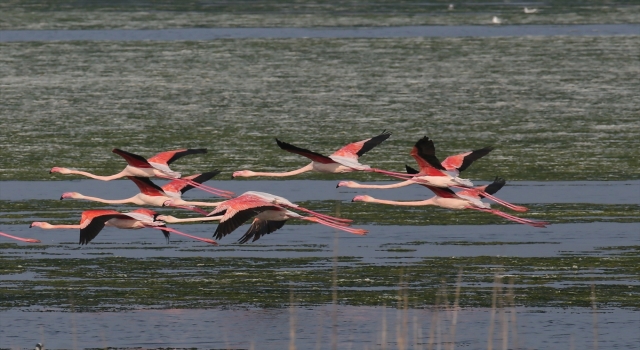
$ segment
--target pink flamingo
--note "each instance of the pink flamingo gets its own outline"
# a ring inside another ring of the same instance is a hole
[[[517,217],[491,208],[489,204],[481,201],[485,194],[490,194],[495,193],[505,185],[504,179],[496,178],[492,184],[464,190],[456,193],[449,188],[441,188],[428,185],[423,185],[435,193],[435,196],[429,199],[420,201],[396,201],[377,199],[366,195],[354,197],[352,201],[358,201],[385,204],[404,206],[415,206],[432,205],[455,210],[471,209],[489,213],[500,216],[511,221],[536,227],[546,227],[547,222],[536,221]]]
[[[473,184],[469,180],[461,179],[457,176],[459,172],[464,170],[474,161],[491,151],[490,147],[468,153],[457,155],[450,159],[445,160],[449,170],[444,167],[439,161],[435,155],[435,147],[433,141],[426,136],[417,141],[411,151],[411,155],[416,161],[420,167],[420,171],[416,174],[412,174],[413,168],[407,167],[409,174],[398,173],[386,174],[390,176],[405,179],[405,181],[397,184],[388,185],[384,188],[402,187],[414,183],[429,185],[435,187],[453,187],[465,189],[472,188]],[[493,201],[515,211],[524,212],[528,210],[526,207],[515,205],[500,199],[488,193],[482,193],[482,195]],[[366,186],[358,184],[344,183],[344,185],[351,187],[361,187]],[[383,188],[379,186],[376,188]]]
[[[372,138],[352,143],[343,147],[329,156],[327,156],[280,141],[276,137],[276,142],[280,148],[286,151],[304,156],[312,160],[310,164],[293,171],[276,173],[270,172],[255,172],[247,170],[237,171],[233,173],[233,177],[270,176],[277,177],[283,177],[295,175],[310,171],[315,171],[325,173],[344,173],[356,171],[361,171],[387,173],[386,171],[369,167],[370,166],[359,163],[358,158],[390,137],[391,133],[384,131],[381,134]]]
[[[205,215],[208,213],[195,206],[201,206],[216,207],[220,202],[209,202],[185,201],[180,198],[181,194],[193,187],[180,180],[175,180],[161,187],[152,182],[149,178],[129,176],[127,177],[134,182],[141,192],[132,197],[118,200],[112,200],[95,197],[86,196],[76,192],[67,192],[62,194],[60,200],[68,198],[75,199],[81,199],[109,204],[129,204],[159,206],[171,206],[191,210]],[[213,177],[217,172],[201,174],[191,176],[192,181],[206,181],[207,177]]]
[[[1,232],[0,231],[0,236],[2,236],[16,240],[29,243],[41,243],[41,241],[37,239],[29,238],[24,238],[15,236]]]
[[[116,174],[108,176],[101,176],[82,171],[59,167],[53,167],[49,173],[73,174],[86,176],[97,180],[108,181],[130,176],[143,177],[155,177],[173,179],[181,178],[181,174],[170,169],[169,165],[173,162],[186,155],[206,153],[207,149],[184,149],[162,152],[148,159],[141,156],[118,149],[113,149],[112,152],[117,154],[124,158],[128,165],[120,172]],[[197,183],[187,178],[181,180],[188,184],[208,192],[216,194],[229,199],[233,196],[233,192],[219,190],[214,188]]]
[[[148,209],[138,209],[130,212],[122,213],[112,210],[88,210],[83,212],[79,225],[55,225],[45,222],[33,222],[29,227],[39,227],[43,229],[80,229],[80,237],[79,244],[83,245],[88,243],[94,239],[105,226],[115,227],[121,229],[134,229],[149,228],[161,230],[168,241],[170,233],[174,233],[217,246],[217,242],[213,240],[190,235],[165,226],[167,225],[163,222],[154,220],[158,213]]]
[[[315,216],[303,216],[287,209],[277,199],[272,201],[268,200],[258,192],[248,192],[240,196],[226,201],[221,204],[213,211],[209,215],[221,214],[220,222],[214,234],[215,239],[219,239],[231,233],[249,219],[254,217],[252,224],[248,231],[240,238],[239,243],[245,243],[251,239],[255,241],[264,235],[272,233],[282,227],[288,219],[297,219],[309,221],[317,223],[351,233],[361,235],[367,234],[366,230],[345,227],[349,224],[329,220]],[[297,205],[296,209],[301,209]],[[276,196],[272,196],[278,198],[283,198]]]

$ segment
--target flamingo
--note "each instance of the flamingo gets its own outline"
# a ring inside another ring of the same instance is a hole
[[[287,209],[287,200],[278,200],[278,198],[284,198],[267,194],[266,198],[273,197],[277,199],[271,200],[265,199],[265,194],[258,192],[247,192],[238,197],[225,201],[208,215],[222,214],[219,224],[214,234],[215,239],[219,239],[231,233],[249,219],[254,217],[252,224],[248,231],[237,241],[242,244],[248,242],[251,238],[254,242],[264,235],[269,234],[281,228],[288,219],[299,219],[317,223],[351,233],[361,235],[367,234],[366,230],[345,227],[349,224],[328,220],[328,219],[315,216],[304,216]],[[297,205],[296,209],[301,209]]]
[[[427,152],[419,150],[429,147],[435,152],[434,143],[425,136],[417,142],[412,149],[411,154],[416,160],[421,167],[422,172],[416,170],[406,165],[407,170],[407,174],[397,173],[400,178],[406,177],[408,174],[414,178],[416,176],[430,184],[442,186],[448,186],[460,184],[469,184],[468,180],[456,178],[460,173],[468,168],[472,163],[491,152],[494,148],[488,147],[447,157],[441,164],[435,158],[434,162],[440,165],[447,172],[437,172],[432,170],[433,166],[422,157]],[[366,185],[351,181],[340,181],[336,187],[386,189],[404,187],[416,183],[418,183],[411,178],[402,182],[386,185]]]
[[[206,216],[207,212],[195,207],[200,206],[216,207],[220,202],[209,202],[185,201],[180,198],[181,194],[193,187],[179,180],[175,180],[161,187],[152,182],[149,178],[143,177],[128,176],[128,178],[134,182],[141,192],[136,195],[129,198],[117,200],[112,200],[95,197],[86,196],[77,192],[68,192],[61,194],[60,200],[68,198],[75,199],[81,199],[109,204],[125,204],[127,203],[139,205],[162,206],[171,206],[196,211]],[[199,174],[191,176],[192,181],[205,181],[219,172],[214,171],[209,173]]]
[[[276,173],[270,172],[255,172],[247,170],[237,171],[233,173],[232,177],[243,177],[264,176],[283,177],[297,175],[305,172],[314,171],[325,173],[344,173],[356,171],[362,171],[388,173],[383,170],[372,168],[370,166],[359,163],[358,158],[387,139],[391,136],[390,132],[383,131],[380,135],[364,140],[352,143],[343,147],[329,156],[325,156],[321,154],[286,143],[276,138],[276,142],[280,148],[286,151],[304,156],[312,160],[310,164],[293,171]]]
[[[181,235],[210,244],[217,245],[216,241],[187,234],[173,229],[166,226],[165,222],[154,220],[157,215],[155,211],[147,209],[138,209],[133,211],[123,213],[113,210],[89,210],[82,212],[80,224],[76,225],[55,225],[45,222],[33,222],[29,227],[39,227],[43,229],[80,229],[80,237],[79,244],[83,245],[88,243],[94,239],[105,226],[110,226],[122,229],[134,229],[149,228],[161,230],[168,241],[170,233]]]
[[[180,158],[192,154],[199,154],[206,153],[207,149],[182,149],[163,152],[159,153],[148,159],[138,155],[121,150],[116,148],[111,151],[117,154],[124,158],[128,165],[120,172],[116,174],[108,176],[101,176],[82,171],[59,167],[53,167],[49,173],[73,174],[86,176],[97,180],[108,181],[130,176],[143,177],[155,177],[173,179],[181,178],[181,174],[170,169],[169,165]],[[219,190],[214,188],[197,183],[188,178],[182,180],[190,185],[211,193],[217,194],[223,197],[230,198],[233,196],[233,192]]]
[[[482,149],[461,154],[445,159],[444,165],[439,161],[435,154],[435,147],[433,141],[425,136],[416,142],[411,152],[411,156],[415,159],[420,167],[420,171],[416,174],[409,173],[407,174],[392,172],[386,175],[412,181],[389,185],[385,188],[401,187],[415,182],[436,187],[455,187],[465,189],[474,187],[470,180],[458,178],[457,174],[465,169],[474,161],[491,151],[492,147],[486,147]],[[484,196],[496,202],[515,211],[524,212],[528,210],[526,207],[515,205],[500,199],[488,193],[483,193]]]
[[[505,183],[504,179],[496,177],[493,183],[485,186],[479,186],[456,193],[449,188],[441,188],[427,185],[423,185],[435,193],[435,196],[429,199],[420,201],[396,201],[377,199],[367,195],[355,196],[352,201],[356,202],[360,201],[365,202],[404,206],[415,206],[432,205],[455,210],[470,209],[490,213],[518,223],[529,225],[535,227],[546,227],[547,222],[537,221],[521,218],[490,208],[490,204],[481,201],[485,194],[493,194],[503,187]]]
[[[41,241],[37,239],[29,238],[24,238],[15,236],[1,232],[0,231],[0,236],[2,236],[16,240],[29,243],[41,243]]]

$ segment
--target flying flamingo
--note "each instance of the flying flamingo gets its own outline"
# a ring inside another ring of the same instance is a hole
[[[130,176],[143,177],[155,177],[173,179],[181,178],[181,174],[170,169],[168,165],[186,155],[206,153],[207,149],[184,149],[162,152],[148,159],[141,156],[118,149],[113,149],[112,152],[117,154],[124,158],[128,165],[120,172],[116,174],[108,176],[101,176],[82,171],[59,167],[53,167],[49,173],[73,174],[86,176],[97,180],[108,181]],[[182,180],[188,184],[208,192],[216,194],[226,198],[231,198],[234,193],[220,190],[194,182],[190,179],[186,178]]]
[[[465,153],[445,159],[444,165],[438,159],[435,154],[435,147],[433,141],[425,136],[416,142],[410,154],[416,161],[420,167],[420,171],[416,174],[412,174],[412,170],[407,174],[394,172],[386,175],[399,178],[405,179],[405,181],[399,184],[386,185],[386,188],[400,187],[405,186],[414,182],[435,187],[453,187],[465,189],[472,188],[473,184],[468,180],[459,178],[457,174],[465,169],[474,161],[478,159],[492,150],[489,146],[469,153]],[[500,199],[488,193],[482,193],[485,197],[513,210],[520,212],[525,212],[529,209],[525,207],[515,205]]]
[[[299,219],[317,223],[355,234],[362,235],[367,234],[366,230],[361,229],[347,228],[347,223],[328,220],[329,216],[322,218],[315,216],[303,216],[288,209],[280,203],[288,202],[277,200],[278,196],[274,196],[276,200],[267,200],[261,192],[247,192],[238,197],[226,201],[221,204],[208,215],[222,214],[219,224],[214,234],[215,239],[219,239],[231,233],[249,219],[255,217],[249,230],[242,236],[238,242],[242,244],[247,242],[251,239],[255,241],[264,235],[272,233],[282,227],[288,219]],[[300,209],[299,205],[295,208]]]
[[[422,172],[416,170],[406,165],[407,174],[398,173],[398,177],[403,178],[408,174],[412,177],[407,180],[397,183],[385,185],[368,185],[362,184],[352,181],[340,181],[336,187],[383,189],[397,188],[406,186],[417,183],[413,178],[420,175],[423,180],[435,185],[453,185],[461,183],[469,184],[467,180],[461,179],[455,180],[459,173],[465,170],[475,161],[486,155],[494,149],[492,147],[488,147],[447,157],[440,165],[446,170],[446,175],[442,175],[442,171],[438,172],[431,170],[432,166],[421,157],[418,150],[422,147],[432,147],[434,143],[425,137],[417,142],[413,148],[411,154],[421,166]],[[436,174],[438,177],[428,178],[429,174]],[[424,144],[430,142],[429,146]]]
[[[0,236],[2,236],[16,240],[29,243],[41,243],[41,241],[37,239],[29,238],[24,238],[11,235],[1,232],[0,231]]]
[[[88,210],[83,212],[79,225],[53,225],[46,222],[33,222],[29,227],[39,227],[43,229],[80,229],[80,237],[79,244],[83,245],[88,243],[94,239],[105,226],[115,227],[121,229],[134,229],[149,228],[161,230],[168,241],[170,233],[181,235],[197,240],[215,245],[218,243],[213,240],[190,235],[173,229],[166,226],[164,222],[155,220],[157,213],[148,209],[139,209],[129,212],[123,213],[113,210]]]
[[[127,203],[139,205],[162,206],[171,206],[196,211],[206,216],[207,212],[195,207],[200,206],[216,207],[220,202],[207,202],[185,201],[180,198],[181,194],[193,187],[180,180],[174,180],[161,187],[152,182],[149,178],[129,176],[127,177],[134,182],[141,192],[136,195],[129,198],[117,200],[112,200],[95,197],[86,196],[76,192],[69,192],[63,193],[60,199],[72,198],[73,199],[81,199],[109,204],[125,204]],[[205,181],[219,173],[216,171],[207,173],[194,175],[189,177],[193,181]]]
[[[358,158],[390,137],[391,133],[384,131],[380,135],[364,140],[352,143],[343,147],[329,156],[327,156],[280,141],[276,137],[276,142],[280,148],[286,151],[304,156],[312,160],[310,164],[296,170],[285,172],[274,173],[270,172],[255,172],[247,170],[237,171],[233,173],[233,177],[243,177],[264,176],[283,177],[295,175],[310,171],[315,171],[325,173],[344,173],[356,171],[361,171],[387,173],[383,170],[372,168],[370,166],[359,163]]]
[[[518,223],[524,224],[536,227],[546,227],[547,222],[537,221],[521,218],[490,208],[490,204],[480,201],[487,194],[491,194],[495,193],[504,186],[505,182],[502,178],[496,178],[492,184],[483,186],[479,186],[456,193],[449,188],[442,188],[426,185],[424,185],[437,195],[429,199],[421,201],[396,201],[377,199],[367,195],[354,197],[352,201],[356,202],[358,201],[385,204],[404,206],[415,206],[432,205],[455,210],[470,209],[490,213]]]

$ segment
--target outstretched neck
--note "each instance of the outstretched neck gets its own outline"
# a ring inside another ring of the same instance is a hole
[[[387,189],[403,187],[416,183],[415,182],[411,180],[407,180],[405,181],[404,181],[392,184],[384,185],[372,185],[362,184],[355,182],[347,182],[347,183],[346,187],[353,188],[357,188],[378,189]]]
[[[248,171],[243,173],[236,176],[248,177],[259,176],[280,177],[284,177],[297,175],[306,172],[313,170],[313,162],[303,167],[292,171],[286,172],[258,172]]]
[[[160,216],[156,219],[169,223],[175,223],[196,222],[213,221],[217,221],[221,219],[222,215],[218,216],[206,217],[188,218],[184,218],[182,219],[171,216]]]
[[[73,170],[69,169],[69,174],[73,174],[85,176],[90,178],[99,180],[104,181],[109,181],[121,178],[126,176],[127,175],[125,171],[122,171],[116,174],[108,176],[102,176],[93,174],[88,172],[77,170]]]
[[[77,199],[82,199],[97,202],[108,204],[123,204],[130,203],[142,205],[143,203],[135,196],[130,198],[118,200],[112,200],[100,198],[96,197],[86,196],[79,194],[79,195],[72,198]]]
[[[435,202],[436,197],[434,197],[429,199],[421,201],[397,201],[378,199],[373,198],[369,200],[367,200],[367,202],[371,202],[383,204],[402,206],[417,206],[436,205]]]
[[[81,229],[82,225],[79,224],[75,225],[67,225],[63,224],[61,225],[53,225],[46,222],[35,222],[30,226],[35,227],[39,227],[43,229]]]

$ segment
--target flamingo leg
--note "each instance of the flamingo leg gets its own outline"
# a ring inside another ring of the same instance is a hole
[[[333,222],[337,224],[348,225],[354,220],[339,218],[316,212],[299,206],[290,206],[282,205],[291,209],[298,210],[309,214],[327,221]],[[281,206],[282,204],[277,203]]]
[[[209,239],[195,236],[184,233],[171,228],[165,227],[150,226],[146,226],[146,227],[155,229],[168,231],[173,233],[187,237],[207,243],[212,244],[217,246],[218,244],[216,241]]]
[[[24,238],[15,236],[0,232],[0,235],[5,237],[21,241],[29,243],[41,243],[41,241],[37,239],[28,238]]]
[[[499,211],[500,210],[491,209],[468,207],[468,209],[472,209],[493,214],[515,222],[541,228],[546,227],[547,222],[537,221],[521,218]]]
[[[173,206],[178,208],[190,210],[201,214],[206,216],[210,213],[208,212],[195,206],[179,205]]]
[[[375,168],[371,168],[364,171],[378,173],[398,178],[402,178],[404,179],[411,178],[415,176],[414,174],[401,173],[399,172],[388,171],[381,169]]]
[[[214,194],[224,198],[233,198],[235,195],[235,193],[230,191],[222,190],[218,189],[189,180],[184,179],[183,181],[184,181],[188,184],[206,192]]]
[[[340,230],[351,233],[359,235],[365,235],[369,232],[363,229],[359,229],[342,226],[338,224],[322,220],[318,218],[314,217],[302,217],[304,218],[299,218],[301,219],[317,223]]]
[[[494,196],[483,191],[479,191],[478,193],[486,198],[506,207],[515,211],[520,212],[527,212],[528,208],[525,207],[512,204]],[[451,186],[453,187],[468,190],[472,188],[461,186]]]

